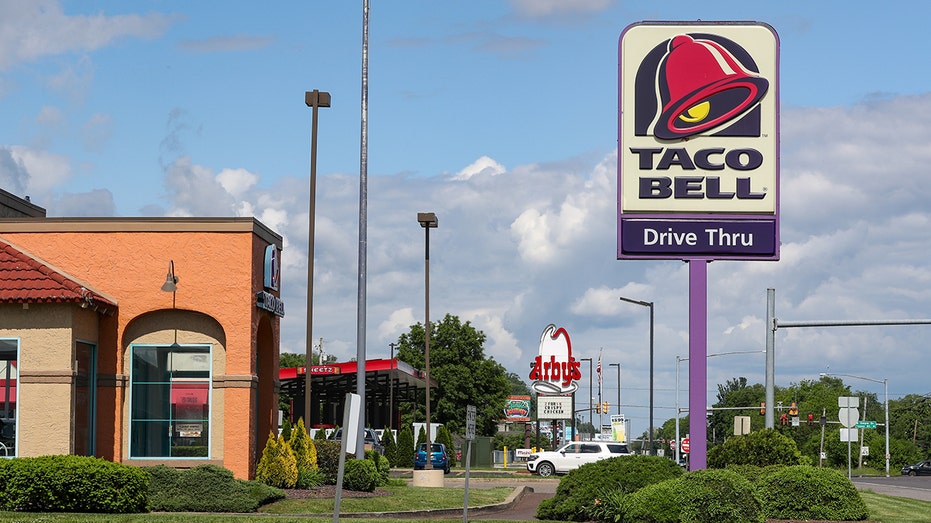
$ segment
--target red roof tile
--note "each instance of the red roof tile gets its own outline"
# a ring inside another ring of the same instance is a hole
[[[0,239],[0,303],[83,303],[110,313],[117,307],[115,300],[103,296],[75,278],[51,266],[42,260]]]

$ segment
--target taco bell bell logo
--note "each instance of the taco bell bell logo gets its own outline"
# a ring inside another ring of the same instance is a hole
[[[541,336],[539,348],[539,354],[535,359],[529,377],[532,381],[531,388],[540,394],[566,394],[574,392],[579,387],[575,381],[581,379],[580,362],[574,359],[568,334],[564,328],[557,328],[551,323],[544,330]]]

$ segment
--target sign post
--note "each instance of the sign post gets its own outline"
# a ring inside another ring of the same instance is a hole
[[[475,405],[467,405],[465,439],[467,440],[466,463],[466,470],[464,490],[464,500],[463,523],[468,523],[468,508],[471,453],[472,442],[475,438],[475,433],[477,412]]]
[[[690,458],[690,469],[706,469],[707,447],[704,412],[707,404],[707,264],[715,260],[779,260],[779,170],[778,79],[779,43],[775,30],[767,24],[752,22],[639,22],[625,28],[619,39],[617,260],[683,260],[689,262],[689,394],[690,432],[697,434]]]

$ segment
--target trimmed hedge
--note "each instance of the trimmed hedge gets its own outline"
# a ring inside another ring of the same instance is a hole
[[[709,469],[692,471],[677,480],[677,487],[680,491],[678,498],[681,503],[680,520],[696,523],[764,523],[765,519],[761,501],[757,492],[748,480],[737,473],[729,470]]]
[[[762,429],[746,435],[730,437],[722,444],[716,446],[708,451],[707,462],[709,468],[723,469],[730,465],[754,465],[760,467],[765,467],[771,465],[783,465],[790,466],[806,464],[794,440],[773,429]]]
[[[141,469],[150,477],[148,493],[150,510],[172,512],[216,512],[231,513],[254,512],[261,506],[285,497],[285,492],[257,481],[248,481],[236,479],[231,471],[221,467],[205,464],[186,470],[180,470],[161,465]]]
[[[785,468],[762,479],[756,487],[762,501],[765,515],[770,518],[781,519],[852,521],[867,519],[868,515],[866,506],[854,484],[843,474],[836,470],[805,466],[796,466]]]
[[[625,493],[632,493],[648,485],[680,476],[682,472],[681,468],[668,459],[656,456],[634,455],[604,459],[584,465],[570,472],[562,478],[554,496],[541,502],[536,513],[538,519],[570,521],[586,521],[593,518],[596,511],[596,500],[604,496],[606,491],[619,490]]]
[[[648,485],[637,491],[623,497],[616,507],[612,507],[615,512],[605,514],[600,521],[626,521],[648,523],[678,523],[681,507],[678,497],[679,479],[670,479],[656,484]]]
[[[324,475],[326,484],[335,485],[337,480],[339,461],[339,456],[341,449],[341,442],[332,440],[317,440],[315,442],[317,453],[317,464],[320,472]]]
[[[369,459],[346,458],[342,487],[348,490],[370,492],[374,491],[379,482],[379,473],[373,460]]]
[[[107,513],[138,513],[147,511],[146,497],[149,480],[148,475],[140,469],[92,457],[59,455],[30,458],[24,457],[0,461],[0,510],[38,512]]]

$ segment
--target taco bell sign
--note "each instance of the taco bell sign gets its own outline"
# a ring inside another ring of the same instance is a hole
[[[619,40],[618,192],[618,258],[673,259],[754,259],[779,260],[778,217],[779,209],[778,36],[770,26],[759,23],[689,22],[685,23],[645,22],[626,27]]]

